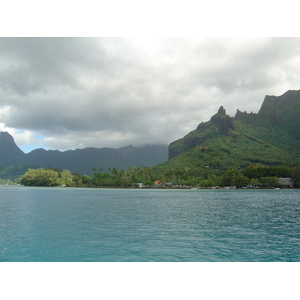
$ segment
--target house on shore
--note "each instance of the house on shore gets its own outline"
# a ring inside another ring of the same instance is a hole
[[[284,187],[293,187],[293,182],[291,178],[279,178],[277,182],[278,182],[278,184]]]

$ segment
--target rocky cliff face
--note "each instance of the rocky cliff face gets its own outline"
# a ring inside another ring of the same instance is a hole
[[[300,140],[300,90],[290,90],[280,96],[266,96],[260,110],[258,114],[261,117],[265,118],[270,121],[272,125],[280,126],[285,130],[286,134],[292,135],[295,139]]]
[[[229,115],[226,115],[226,110],[221,106],[218,111],[215,115],[211,117],[210,121],[216,125],[217,125],[219,132],[224,135],[227,135],[229,129],[234,129],[234,127],[232,119]]]

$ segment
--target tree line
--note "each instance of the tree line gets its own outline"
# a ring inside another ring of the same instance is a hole
[[[20,184],[27,186],[55,186],[110,187],[133,187],[141,184],[148,187],[157,186],[161,186],[165,184],[181,187],[193,187],[234,186],[238,188],[245,186],[261,187],[278,186],[278,178],[283,177],[288,177],[292,178],[294,187],[300,187],[300,166],[284,167],[249,166],[241,170],[229,170],[222,174],[210,172],[206,170],[186,168],[182,169],[159,169],[147,167],[140,167],[132,168],[130,167],[126,170],[115,168],[109,168],[108,172],[104,172],[102,168],[97,169],[93,168],[94,174],[93,178],[87,175],[82,176],[77,173],[72,173],[68,170],[63,170],[47,168],[33,169],[29,169],[20,179]]]

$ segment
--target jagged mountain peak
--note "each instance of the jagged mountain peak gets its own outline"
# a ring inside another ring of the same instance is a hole
[[[221,106],[216,114],[212,116],[208,122],[203,122],[195,129],[182,138],[175,141],[169,144],[169,161],[163,164],[169,167],[186,166],[190,168],[199,166],[203,167],[213,165],[224,168],[235,167],[255,163],[260,164],[273,165],[287,163],[295,163],[299,161],[300,153],[300,90],[291,90],[280,96],[266,96],[260,109],[259,113],[249,113],[238,110],[234,118],[227,115],[223,106]]]
[[[218,111],[217,113],[220,114],[226,115],[226,111],[223,106],[221,106]]]

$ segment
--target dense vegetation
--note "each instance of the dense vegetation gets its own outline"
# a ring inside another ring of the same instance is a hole
[[[155,168],[139,167],[132,169],[130,166],[126,171],[114,168],[109,170],[109,172],[105,172],[100,168],[98,172],[94,167],[94,177],[86,175],[81,176],[77,173],[72,174],[67,170],[43,169],[29,169],[20,179],[20,183],[27,186],[82,186],[89,187],[93,186],[98,187],[138,187],[140,183],[147,187],[160,187],[167,183],[169,187],[198,187],[229,186],[242,187],[246,186],[259,187],[270,187],[281,186],[278,182],[278,178],[283,177],[291,177],[294,182],[294,187],[300,187],[300,166],[290,167],[276,167],[254,166],[248,166],[240,171],[233,169],[219,175],[212,172],[204,172],[200,169],[165,169],[163,170]]]
[[[67,170],[63,170],[59,171],[52,169],[45,169],[42,168],[38,169],[30,169],[21,177],[20,182],[22,184],[26,186],[61,186],[66,185],[71,186],[73,183],[73,175]]]

